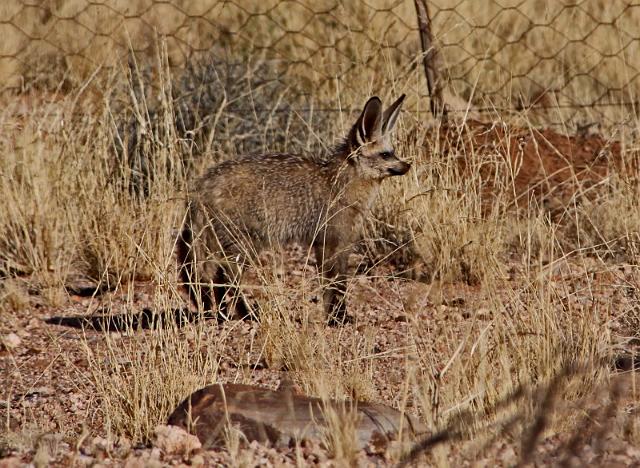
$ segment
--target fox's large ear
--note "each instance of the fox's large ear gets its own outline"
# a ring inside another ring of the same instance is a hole
[[[403,102],[406,96],[404,93],[398,99],[385,110],[383,116],[382,133],[385,134],[391,131],[395,124],[401,108]]]
[[[383,120],[382,105],[380,98],[374,96],[369,99],[365,105],[363,110],[356,124],[356,135],[357,143],[361,146],[368,142],[372,141],[381,136],[382,132],[382,124]]]

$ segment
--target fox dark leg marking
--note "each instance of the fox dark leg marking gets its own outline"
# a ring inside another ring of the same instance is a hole
[[[352,322],[353,318],[347,314],[347,306],[345,298],[347,286],[347,277],[346,272],[347,268],[348,256],[347,252],[336,252],[327,246],[319,243],[315,245],[315,251],[317,262],[321,276],[323,290],[323,303],[329,326],[334,326]]]

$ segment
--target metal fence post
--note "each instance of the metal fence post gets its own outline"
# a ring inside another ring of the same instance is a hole
[[[430,107],[432,115],[437,118],[441,116],[443,119],[447,119],[447,108],[442,96],[442,83],[439,77],[437,68],[438,62],[438,54],[433,42],[433,37],[431,29],[431,21],[426,0],[414,0],[418,22],[418,28],[421,40],[423,64],[430,98]]]

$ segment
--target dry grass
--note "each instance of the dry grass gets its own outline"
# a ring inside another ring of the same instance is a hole
[[[328,449],[337,466],[357,466],[359,452],[356,438],[357,422],[357,410],[353,407],[349,407],[354,403],[343,403],[340,407],[336,408],[326,404],[322,415],[327,422],[327,428],[324,437],[324,443]]]
[[[88,378],[100,406],[95,416],[106,427],[101,434],[145,442],[176,404],[193,390],[218,379],[222,360],[236,365],[233,381],[251,382],[259,361],[274,373],[287,370],[304,392],[326,398],[380,400],[419,415],[440,439],[427,441],[429,462],[438,465],[479,457],[498,459],[492,448],[506,445],[514,449],[514,462],[533,460],[545,437],[564,433],[575,440],[585,423],[579,405],[593,403],[598,390],[604,392],[613,412],[622,405],[609,382],[616,378],[609,364],[616,353],[640,337],[636,309],[617,309],[602,277],[638,290],[637,249],[640,221],[635,175],[615,172],[597,190],[597,197],[585,197],[566,209],[562,222],[552,221],[543,208],[509,209],[515,173],[499,152],[471,151],[466,172],[441,155],[441,149],[418,145],[435,128],[424,124],[419,114],[406,111],[398,133],[398,153],[414,162],[411,173],[385,185],[366,232],[367,276],[354,274],[349,289],[350,302],[364,318],[372,309],[407,323],[401,347],[380,350],[378,325],[384,320],[368,316],[351,328],[328,329],[320,320],[319,279],[306,251],[296,254],[304,260],[281,276],[279,261],[254,263],[243,291],[260,306],[261,318],[238,347],[241,325],[231,321],[222,327],[201,322],[179,329],[170,325],[159,331],[134,330],[83,339]],[[49,307],[65,301],[64,286],[79,275],[127,293],[126,313],[140,308],[135,298],[142,282],[153,283],[151,306],[160,314],[182,305],[173,257],[176,232],[184,217],[182,190],[206,162],[175,128],[176,108],[172,87],[181,83],[168,66],[175,52],[170,43],[168,50],[153,53],[154,75],[148,79],[143,72],[113,77],[98,94],[89,93],[98,81],[88,80],[84,89],[77,86],[93,69],[67,64],[76,74],[64,92],[9,98],[0,116],[3,131],[0,143],[0,276],[11,279],[0,289],[0,308],[18,316],[29,305],[16,277],[39,291]],[[300,119],[305,125],[283,129],[284,143],[259,133],[249,144],[310,148],[343,132],[353,116],[338,112],[329,119]],[[381,73],[376,79],[363,72],[358,91],[319,88],[317,99],[360,103],[370,87],[391,94],[420,82],[419,74]],[[142,197],[129,153],[117,152],[117,141],[131,136],[122,124],[131,116],[152,135],[144,156],[152,169]],[[327,414],[331,426],[325,444],[337,463],[357,464],[352,421],[348,412]],[[632,442],[639,438],[631,416],[601,426],[609,435]],[[253,463],[241,436],[230,427],[226,446],[230,455]],[[287,95],[279,92],[236,96],[239,103],[262,99],[253,109],[270,109],[272,97]],[[449,288],[473,290],[473,302],[458,308],[444,290]],[[423,282],[403,280],[390,273],[389,258],[412,270]],[[244,144],[210,145],[215,158],[234,157]],[[161,16],[167,32],[177,20],[156,5],[144,14]],[[80,2],[63,2],[54,17],[76,15]],[[487,166],[491,166],[493,196],[488,207],[485,199]],[[48,460],[55,443],[38,444],[38,460]],[[217,122],[230,122],[236,115],[221,105]],[[602,77],[615,83],[622,69],[615,65]],[[145,93],[136,92],[136,80],[152,80]],[[346,16],[359,25],[363,11],[348,5],[355,12]],[[79,15],[97,27],[92,7]],[[563,446],[562,456],[572,456],[576,443]],[[386,75],[392,76],[393,87],[378,88]],[[224,21],[241,23],[243,13],[237,12]],[[59,39],[75,34],[72,20]],[[387,56],[378,60],[389,70],[394,61]],[[256,29],[266,42],[273,29]],[[133,42],[148,33],[129,30]],[[385,306],[377,308],[366,296],[378,298]],[[361,61],[371,50],[352,51]],[[517,94],[535,94],[539,89],[518,89]],[[479,83],[491,83],[491,75],[481,74]],[[569,11],[558,23],[574,22]],[[106,301],[106,307],[115,310],[123,305]],[[552,48],[556,45],[540,40],[538,47]],[[269,14],[283,20],[279,7]],[[363,292],[365,282],[379,288]],[[119,16],[118,1],[109,14]],[[626,148],[633,149],[637,142],[625,140]],[[630,277],[616,276],[626,267]],[[635,167],[628,150],[628,167]],[[401,460],[398,452],[388,462]],[[100,20],[106,28],[112,20]]]

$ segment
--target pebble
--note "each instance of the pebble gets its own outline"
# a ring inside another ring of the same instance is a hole
[[[0,342],[5,349],[11,350],[16,349],[21,344],[22,340],[17,334],[13,333],[8,334],[3,336]]]

